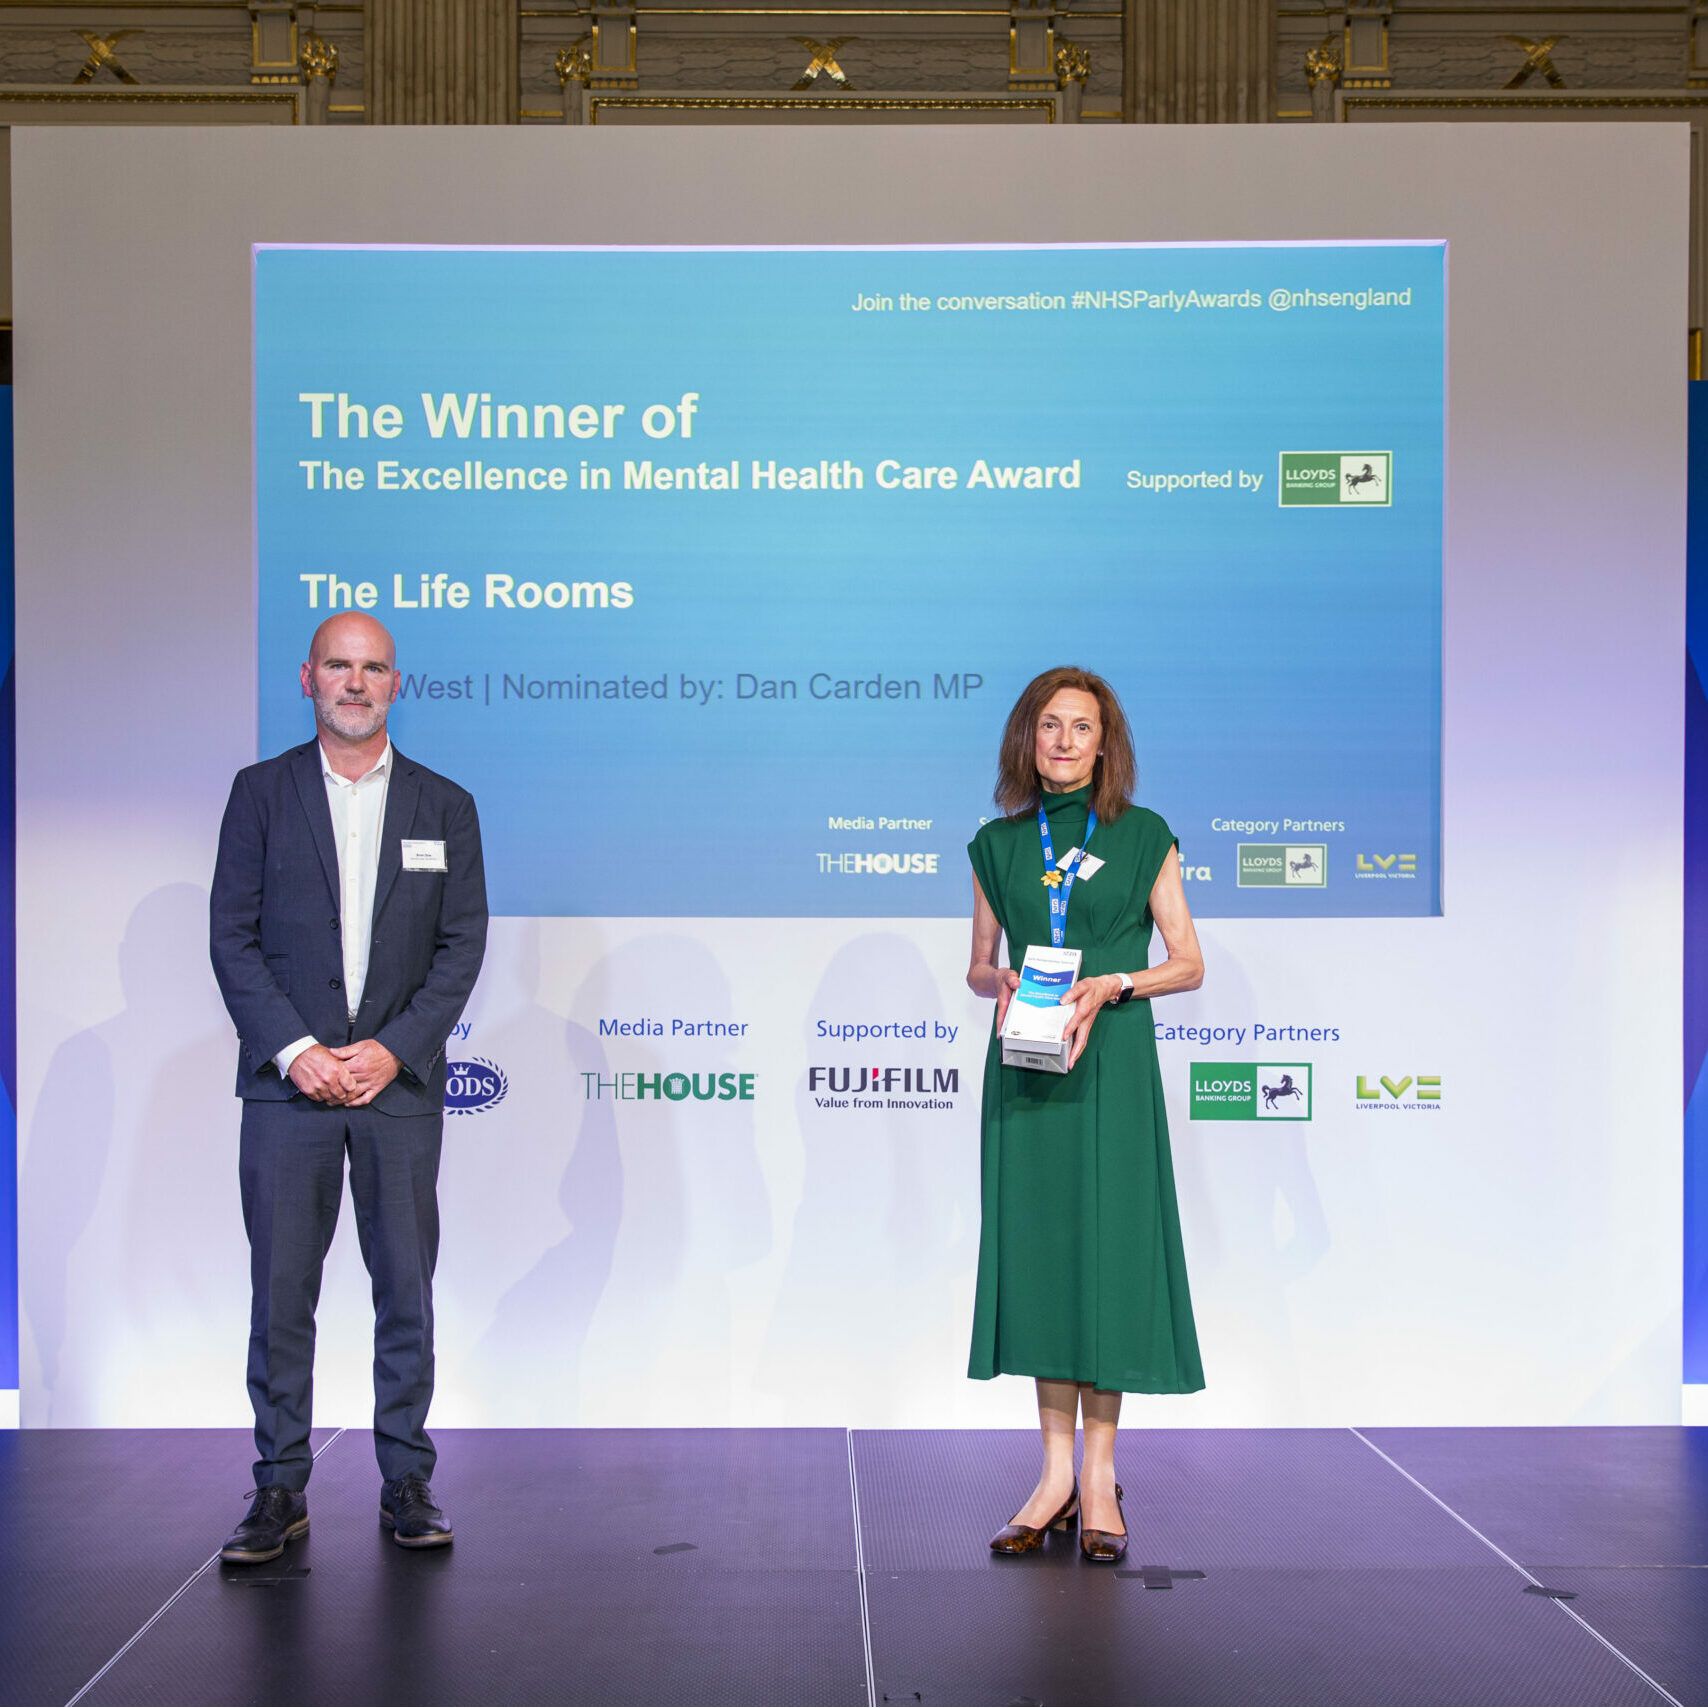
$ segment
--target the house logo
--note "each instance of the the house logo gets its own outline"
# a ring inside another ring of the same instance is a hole
[[[841,852],[835,853],[817,852],[818,870],[821,875],[863,875],[885,876],[938,875],[940,855],[936,852],[899,851],[871,853]]]
[[[1392,456],[1387,452],[1282,452],[1277,500],[1282,507],[1305,506],[1388,506],[1391,502]]]
[[[1302,887],[1321,888],[1327,886],[1327,844],[1263,844],[1239,843],[1237,887]]]
[[[495,1107],[508,1093],[507,1075],[488,1059],[476,1058],[468,1061],[447,1062],[446,1112],[453,1114],[477,1114]]]
[[[614,1071],[609,1078],[596,1071],[582,1071],[585,1100],[663,1101],[682,1102],[687,1100],[728,1102],[756,1100],[756,1074],[731,1072],[629,1071]]]
[[[1263,1063],[1192,1063],[1190,1071],[1190,1118],[1194,1120],[1263,1120],[1308,1121],[1312,1118],[1312,1067],[1304,1063]]]

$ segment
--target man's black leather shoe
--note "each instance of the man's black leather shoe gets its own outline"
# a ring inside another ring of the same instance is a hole
[[[305,1493],[279,1486],[268,1486],[257,1490],[248,1513],[222,1547],[220,1557],[228,1563],[251,1564],[269,1561],[281,1556],[287,1543],[309,1533],[309,1522]]]
[[[380,1504],[380,1522],[393,1531],[393,1540],[402,1547],[421,1548],[448,1545],[453,1539],[451,1526],[434,1502],[431,1488],[427,1479],[418,1475],[410,1475],[400,1479],[383,1483]]]

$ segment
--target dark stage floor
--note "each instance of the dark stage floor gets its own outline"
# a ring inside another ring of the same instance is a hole
[[[780,1431],[441,1431],[436,1488],[457,1528],[453,1548],[411,1554],[392,1545],[376,1523],[377,1474],[366,1434],[319,1436],[310,1536],[271,1566],[224,1568],[213,1555],[243,1505],[249,1442],[236,1431],[30,1432],[0,1436],[0,1700],[8,1704],[333,1707],[544,1704],[907,1707],[1381,1707],[1708,1705],[1708,1430],[1660,1429],[1129,1432],[1121,1453],[1132,1549],[1121,1571],[1083,1566],[1070,1536],[1029,1560],[995,1561],[984,1544],[1031,1486],[1036,1441],[1023,1433]]]

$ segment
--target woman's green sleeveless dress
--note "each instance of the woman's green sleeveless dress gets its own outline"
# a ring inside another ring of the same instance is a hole
[[[994,1022],[983,1081],[981,1238],[969,1375],[981,1379],[1007,1373],[1092,1384],[1114,1392],[1185,1393],[1204,1386],[1185,1267],[1150,1001],[1137,999],[1099,1012],[1080,1062],[1066,1075],[1002,1066]],[[1066,946],[1083,950],[1082,976],[1144,969],[1153,926],[1148,897],[1174,838],[1158,814],[1133,806],[1112,824],[1100,820],[1088,851],[1106,862],[1090,879],[1074,882],[1067,911]],[[968,848],[975,874],[1007,937],[1009,963],[1018,966],[1028,946],[1050,944],[1049,901],[1036,814],[986,823]],[[1057,857],[1085,841],[1089,787],[1044,798]]]

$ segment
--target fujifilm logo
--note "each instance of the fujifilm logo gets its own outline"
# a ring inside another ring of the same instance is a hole
[[[950,1099],[959,1093],[959,1068],[919,1067],[866,1068],[811,1066],[808,1072],[808,1089],[820,1109],[913,1109],[948,1110],[954,1106]]]
[[[934,852],[878,853],[820,853],[816,855],[821,875],[934,875],[938,873],[940,855]]]

